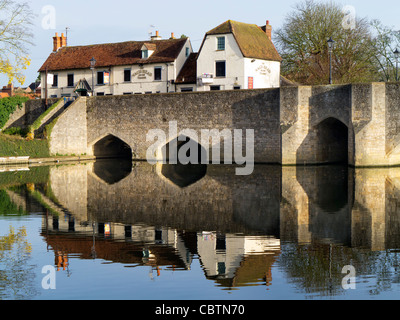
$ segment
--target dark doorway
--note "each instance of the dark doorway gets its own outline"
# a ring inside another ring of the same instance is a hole
[[[93,147],[94,156],[97,158],[119,158],[132,159],[132,151],[130,146],[120,139],[110,134],[105,137],[97,142]]]
[[[348,164],[348,127],[340,121],[336,119],[332,118],[327,118],[316,126],[317,140],[316,157],[317,163],[341,163]]]

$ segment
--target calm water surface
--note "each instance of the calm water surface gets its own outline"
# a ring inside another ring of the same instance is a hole
[[[256,166],[252,176],[236,176],[234,168],[227,166],[152,166],[144,162],[134,163],[113,160],[54,166],[0,168],[0,299],[8,300],[21,299],[144,299],[155,300],[216,299],[220,300],[251,299],[400,299],[400,169],[350,169],[338,166],[300,167]],[[47,274],[41,271],[46,265],[54,268],[56,289],[45,290],[41,283]],[[355,272],[355,289],[345,289],[341,283],[348,283],[344,266],[351,266]]]

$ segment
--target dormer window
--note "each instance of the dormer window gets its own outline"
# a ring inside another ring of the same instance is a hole
[[[156,48],[156,45],[152,43],[146,43],[142,46],[141,50],[142,54],[142,59],[146,59],[150,57],[154,52]]]

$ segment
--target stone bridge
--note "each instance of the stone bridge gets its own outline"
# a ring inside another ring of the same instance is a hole
[[[234,140],[234,148],[239,147],[244,155],[248,152],[246,148],[246,129],[254,129],[254,163],[273,163],[287,165],[343,162],[353,166],[388,166],[400,164],[400,83],[371,83],[327,86],[316,86],[284,87],[276,89],[245,90],[229,91],[94,97],[82,97],[70,106],[51,124],[50,141],[50,150],[52,154],[84,154],[98,157],[117,156],[128,156],[138,160],[148,159],[146,153],[148,149],[157,139],[149,141],[146,137],[150,129],[163,130],[166,134],[166,144],[183,135],[195,141],[205,149],[211,152],[212,146],[223,140],[228,147],[221,130],[228,129],[230,133],[237,129],[243,129],[240,141]],[[199,138],[203,129],[214,130],[208,139],[217,138],[209,145]],[[159,148],[154,155],[154,159],[159,159],[165,149]],[[171,123],[176,123],[176,128],[171,131]],[[224,150],[221,143],[220,153]]]

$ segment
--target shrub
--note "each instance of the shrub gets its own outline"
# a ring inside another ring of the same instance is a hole
[[[0,128],[1,128],[6,124],[9,119],[10,115],[15,111],[17,107],[22,108],[23,104],[24,103],[30,99],[28,97],[14,96],[13,97],[9,97],[0,99]]]
[[[22,137],[26,137],[29,131],[28,129],[24,129],[19,127],[12,127],[2,131],[3,134],[12,135],[18,135]]]

